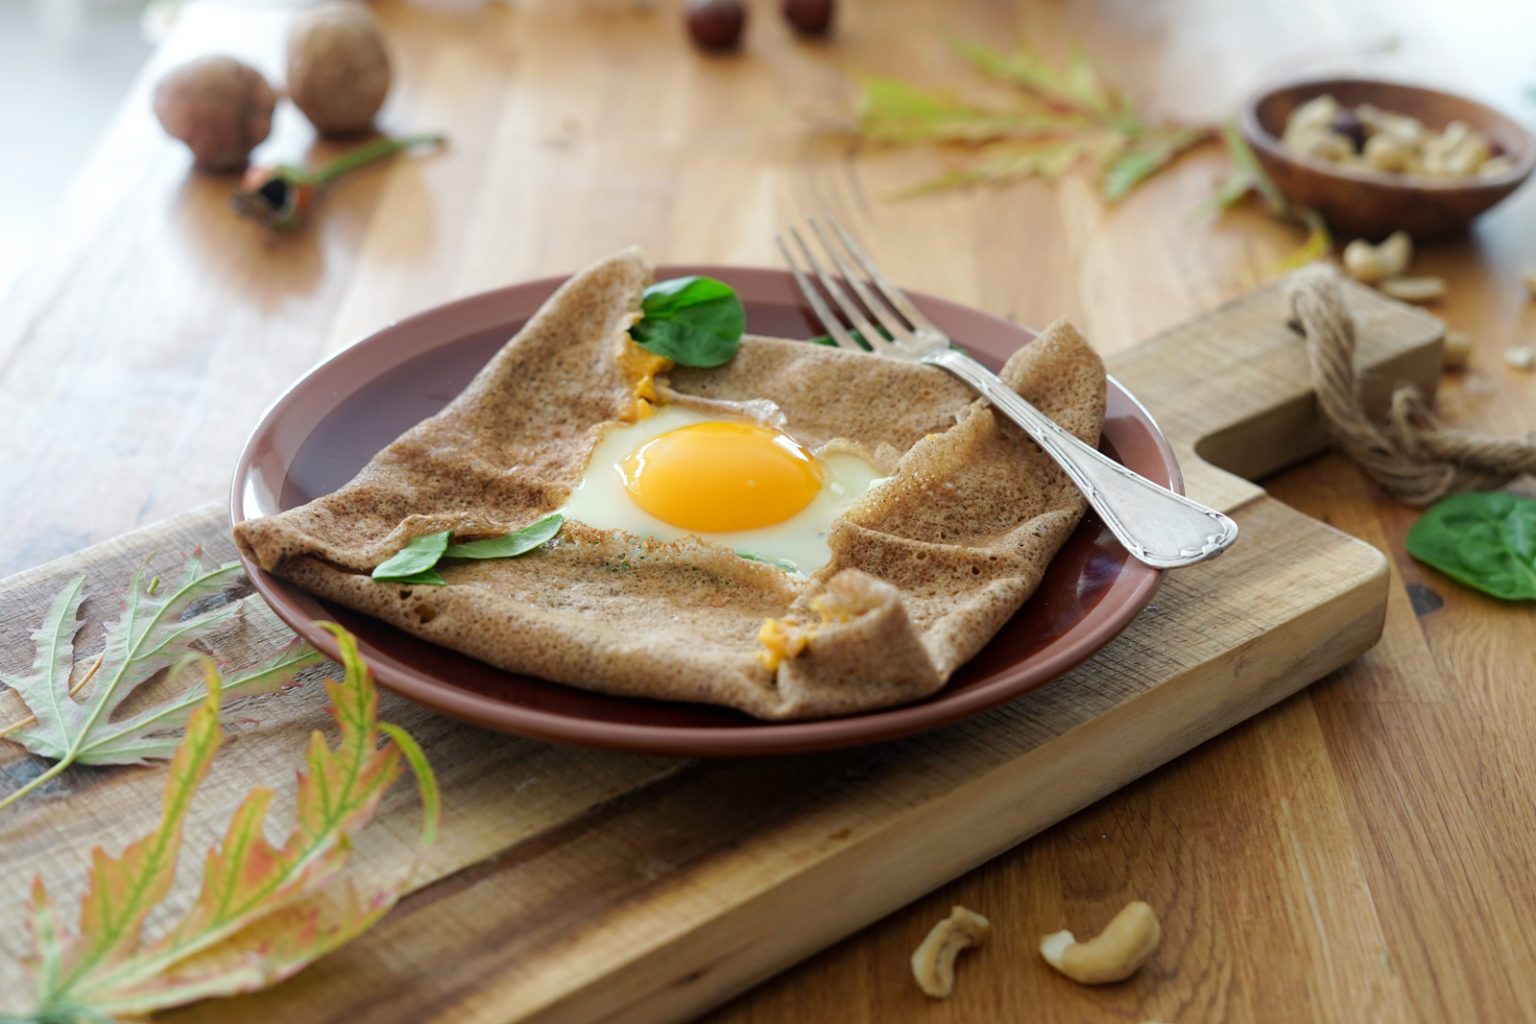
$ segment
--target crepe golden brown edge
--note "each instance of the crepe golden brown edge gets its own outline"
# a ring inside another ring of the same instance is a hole
[[[627,334],[653,267],[637,249],[602,260],[568,280],[447,407],[389,444],[346,486],[303,506],[235,526],[235,541],[248,557],[309,591],[506,670],[610,694],[726,705],[767,720],[843,715],[908,702],[932,694],[991,638],[1034,591],[1049,562],[1083,514],[1085,501],[1063,472],[1011,423],[993,414],[968,387],[936,368],[799,342],[748,336],[731,362],[715,370],[672,368],[668,384],[679,396],[727,400],[770,399],[785,413],[788,431],[812,450],[826,443],[861,452],[891,475],[830,525],[831,562],[805,580],[699,540],[661,543],[568,520],[552,543],[518,559],[441,562],[445,587],[374,581],[370,572],[414,536],[452,528],[458,541],[509,533],[562,506],[605,426],[633,415],[635,383]],[[1010,358],[1000,375],[1013,387],[1077,437],[1096,442],[1104,419],[1105,377],[1101,360],[1070,325],[1060,320]],[[770,621],[771,651],[757,638]]]

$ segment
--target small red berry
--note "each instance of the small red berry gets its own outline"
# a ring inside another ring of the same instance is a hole
[[[798,33],[809,35],[823,35],[829,30],[834,12],[834,0],[782,0],[781,7],[782,14]]]
[[[742,0],[689,0],[686,10],[686,21],[689,32],[697,45],[704,49],[717,51],[735,48],[739,43],[746,21],[746,10]]]

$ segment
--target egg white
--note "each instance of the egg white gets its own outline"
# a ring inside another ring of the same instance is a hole
[[[824,474],[821,488],[807,506],[792,517],[769,527],[727,532],[709,532],[684,529],[654,517],[637,505],[624,486],[620,466],[635,449],[652,439],[680,427],[723,419],[677,405],[664,405],[643,421],[609,427],[594,449],[581,480],[561,511],[566,517],[600,529],[613,529],[666,542],[692,536],[723,545],[739,554],[773,564],[786,571],[809,574],[827,563],[831,555],[826,537],[832,520],[850,507],[872,485],[884,479],[878,469],[860,456],[844,452],[815,454]]]

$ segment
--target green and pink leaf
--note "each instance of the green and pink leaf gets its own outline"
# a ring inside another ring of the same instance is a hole
[[[187,807],[219,744],[220,684],[212,663],[204,660],[207,697],[187,721],[186,737],[173,755],[160,827],[113,858],[97,849],[77,936],[61,936],[42,880],[33,885],[32,928],[36,951],[30,962],[38,987],[37,1017],[140,1015],[198,999],[260,988],[288,976],[370,927],[396,902],[436,834],[441,805],[433,775],[418,745],[399,728],[377,722],[377,692],[350,636],[337,629],[347,679],[326,684],[341,737],[333,751],[318,732],[312,738],[298,783],[297,825],[279,848],[265,840],[265,825],[273,794],[262,786],[252,790],[235,811],[219,845],[207,854],[199,894],[187,914],[161,938],[142,944],[144,922],[171,890]],[[415,774],[425,814],[418,856],[401,878],[364,898],[336,882],[349,863],[355,837],[407,763]]]
[[[204,696],[201,685],[193,684],[171,699],[116,720],[113,716],[131,695],[179,661],[198,654],[195,644],[224,630],[241,615],[241,602],[228,594],[241,570],[237,562],[205,571],[199,553],[189,556],[176,582],[162,587],[159,577],[146,581],[147,570],[142,566],[132,576],[119,617],[106,627],[103,651],[91,668],[74,681],[74,640],[82,625],[78,618],[85,598],[85,576],[73,579],[58,593],[33,636],[36,652],[30,672],[23,675],[0,677],[19,697],[31,715],[0,730],[28,750],[56,762],[17,789],[0,796],[0,809],[19,799],[73,764],[141,764],[170,757],[177,747],[177,735]],[[231,700],[284,689],[299,669],[319,661],[320,653],[303,645],[291,646],[266,663],[227,675],[224,699]]]

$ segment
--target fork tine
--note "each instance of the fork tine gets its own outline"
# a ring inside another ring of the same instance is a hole
[[[838,347],[863,352],[863,348],[832,313],[813,284],[806,278],[780,234],[775,233],[775,240],[785,262],[802,294],[811,306],[818,319],[834,340]]]
[[[867,343],[869,350],[877,352],[890,352],[891,345],[852,301],[833,277],[825,271],[797,229],[792,224],[788,229],[791,236],[796,242],[815,275],[829,296]]]
[[[805,217],[840,273],[850,286],[863,304],[879,321],[894,338],[910,343],[916,341],[909,326],[895,315],[888,304],[875,299],[859,275],[847,262],[813,215]]]
[[[902,291],[893,284],[833,216],[824,214],[828,222],[836,232],[847,249],[881,293],[915,328],[941,334],[940,329],[918,310]]]

